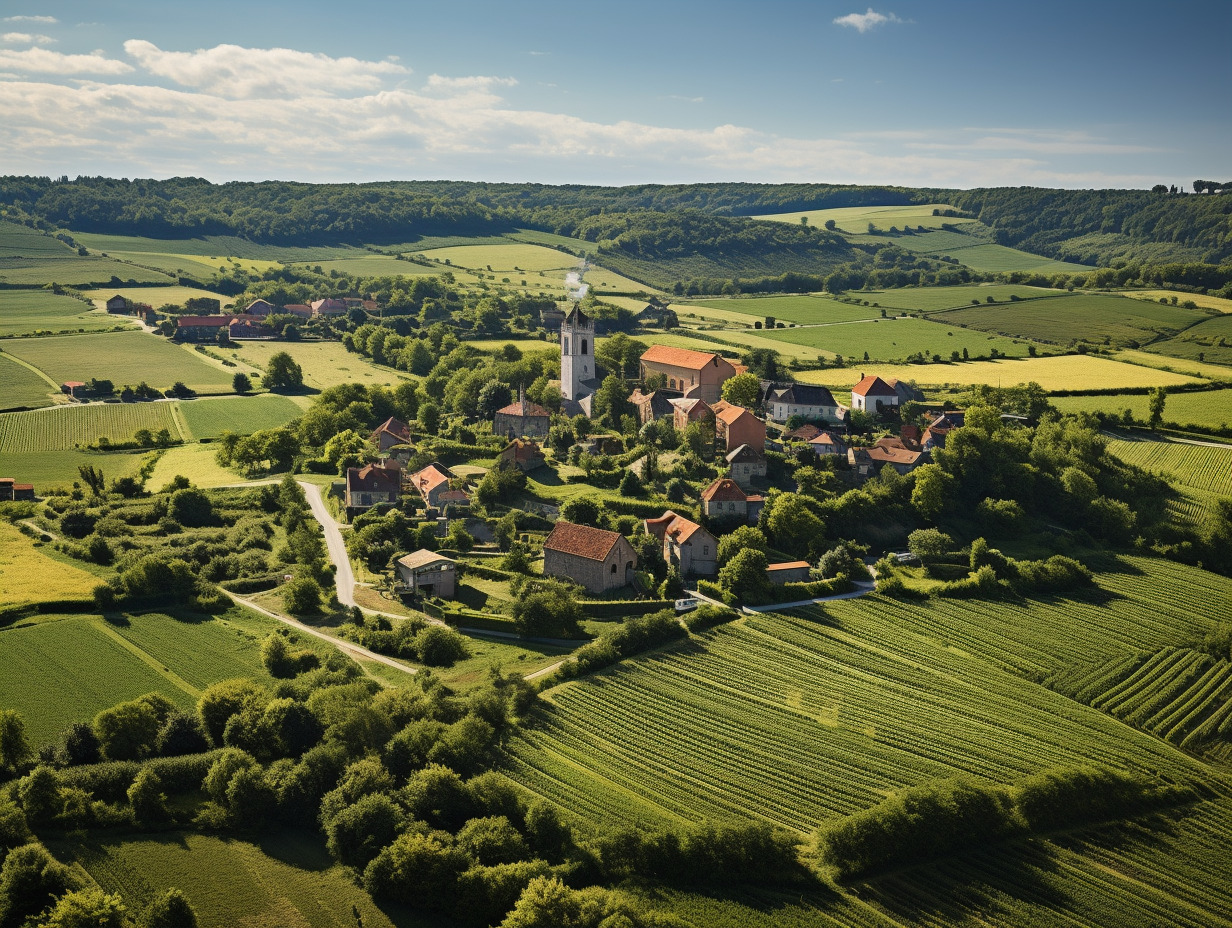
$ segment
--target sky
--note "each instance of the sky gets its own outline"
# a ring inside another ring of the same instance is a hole
[[[0,0],[0,174],[136,177],[197,176],[213,181],[278,179],[318,182],[437,179],[610,185],[731,181],[888,184],[966,188],[982,186],[1133,187],[1232,179],[1232,4],[1224,0],[1157,2],[1090,0],[898,0],[854,3],[825,0],[625,0],[604,2],[540,0],[185,2],[178,0]]]

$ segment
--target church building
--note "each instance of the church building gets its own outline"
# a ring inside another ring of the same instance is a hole
[[[560,326],[562,412],[570,416],[581,414],[591,416],[593,397],[599,386],[598,373],[594,356],[595,338],[595,323],[575,304]]]

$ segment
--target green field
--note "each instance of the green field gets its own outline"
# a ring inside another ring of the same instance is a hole
[[[796,358],[815,360],[818,353],[815,349],[772,339],[763,334],[748,330],[716,330],[713,334],[723,342],[717,342],[690,335],[690,330],[682,327],[667,332],[647,331],[635,333],[638,340],[650,345],[663,345],[686,348],[698,351],[716,353],[731,358],[739,358],[748,348],[768,348],[778,352],[786,359]]]
[[[16,223],[0,220],[0,258],[67,258],[76,256],[76,250],[53,236]]]
[[[184,305],[189,298],[202,298],[219,299],[223,310],[231,305],[231,299],[214,292],[197,288],[178,286],[159,287],[104,287],[84,292],[94,300],[96,306],[104,307],[107,299],[117,294],[135,302],[145,303],[157,309],[166,304]]]
[[[723,315],[715,318],[734,319],[748,325],[772,316],[776,321],[800,324],[812,324],[842,322],[879,318],[881,310],[841,302],[830,296],[814,295],[791,295],[787,296],[751,297],[703,300],[671,304],[680,316],[691,312],[707,317],[707,309],[723,311]]]
[[[1124,291],[1123,295],[1131,298],[1147,300],[1151,302],[1157,302],[1162,298],[1170,299],[1175,298],[1180,302],[1192,301],[1200,308],[1213,309],[1223,313],[1232,313],[1232,300],[1205,294],[1189,293],[1158,289],[1146,289],[1148,290]]]
[[[934,209],[952,209],[951,205],[930,203],[895,206],[857,206],[759,215],[750,218],[799,224],[802,218],[807,218],[809,225],[818,228],[824,227],[826,221],[833,219],[840,230],[850,233],[866,233],[870,220],[880,229],[887,230],[892,226],[902,227],[906,225],[940,229],[943,224],[961,225],[978,222],[973,219],[959,219],[931,215]]]
[[[373,364],[361,355],[348,352],[340,342],[332,341],[310,342],[261,342],[249,341],[236,348],[224,352],[227,357],[263,370],[273,353],[288,352],[303,369],[305,386],[320,390],[343,383],[356,382],[372,385],[393,386],[407,379],[412,379],[410,375]]]
[[[169,449],[161,454],[146,484],[147,489],[156,492],[162,490],[177,476],[181,475],[189,479],[194,485],[205,488],[217,487],[242,482],[243,478],[239,474],[218,465],[215,456],[215,445],[191,443]]]
[[[1127,299],[1118,295],[1076,293],[1043,299],[975,306],[935,314],[934,319],[979,330],[1064,345],[1081,340],[1122,345],[1132,341],[1144,343],[1165,334],[1176,333],[1208,318],[1197,311]],[[1232,361],[1232,349],[1227,355]]]
[[[80,257],[73,253],[64,257],[20,258],[0,258],[0,281],[9,285],[37,287],[50,282],[73,286],[100,286],[117,280],[129,283],[171,283],[173,278],[162,272],[136,266],[108,257],[94,256]]]
[[[1232,380],[1232,366],[1219,365],[1187,359],[1179,359],[1156,354],[1149,351],[1130,349],[1121,349],[1112,354],[1115,359],[1163,370],[1167,370],[1202,378],[1220,381]]]
[[[14,340],[5,343],[5,350],[41,370],[58,383],[72,380],[87,381],[93,378],[110,379],[118,388],[143,381],[163,390],[179,380],[192,389],[207,392],[229,392],[233,374],[212,365],[164,339],[141,332],[124,332]]]
[[[1185,487],[1222,496],[1232,496],[1232,447],[1202,445],[1144,439],[1131,441],[1117,440],[1109,442],[1109,451],[1121,459],[1145,469],[1163,474]]]
[[[496,273],[524,273],[555,270],[563,272],[577,268],[580,262],[577,257],[547,246],[516,242],[511,242],[504,244],[488,244],[429,249],[418,253],[431,260],[449,261],[453,266]]]
[[[799,345],[820,353],[859,358],[865,354],[875,361],[905,360],[908,356],[921,352],[930,358],[934,353],[949,361],[952,352],[967,350],[972,357],[988,356],[993,349],[1008,357],[1025,357],[1028,353],[1027,342],[915,318],[889,318],[870,321],[779,329],[763,332],[762,337],[769,340]]]
[[[13,525],[6,522],[0,522],[0,606],[24,603],[46,602],[67,599],[88,599],[99,580],[94,574],[52,558]]]
[[[1147,350],[1163,355],[1228,365],[1232,365],[1232,314],[1211,318],[1207,317],[1175,337],[1151,344]],[[1195,313],[1193,311],[1179,310],[1185,312]]]
[[[79,232],[72,232],[73,238],[94,252],[123,252],[186,255],[211,258],[215,262],[230,257],[242,260],[253,259],[268,261],[304,262],[368,254],[364,249],[344,246],[315,246],[301,247],[260,244],[235,236],[210,236],[186,239],[164,239]]]
[[[803,371],[795,375],[799,381],[835,387],[850,387],[860,380],[863,374],[876,374],[884,378],[898,378],[933,386],[984,384],[1005,386],[1035,381],[1046,390],[1127,388],[1132,387],[1168,386],[1200,381],[1184,375],[1098,357],[1079,355],[1064,355],[1053,357],[1025,358],[991,361],[932,364],[882,365],[859,364],[850,367]]]
[[[56,332],[103,329],[125,324],[124,317],[111,316],[95,311],[88,305],[74,298],[41,290],[2,290],[0,294],[0,336],[32,334],[39,332]]]
[[[131,441],[136,431],[143,428],[155,433],[164,428],[177,440],[183,438],[174,413],[174,402],[144,402],[77,405],[0,415],[0,455],[21,451],[57,452],[97,443],[101,437],[113,442]]]
[[[978,243],[959,248],[950,247],[939,252],[928,252],[946,254],[966,266],[981,272],[1002,272],[1021,271],[1044,274],[1084,273],[1094,269],[1085,265],[1048,258],[998,244],[988,243]],[[895,244],[900,244],[905,236],[895,239]],[[927,239],[929,235],[919,237]]]
[[[1164,421],[1175,423],[1183,427],[1220,428],[1232,425],[1232,389],[1187,393],[1169,393],[1165,404]],[[1063,412],[1096,411],[1121,414],[1128,408],[1138,421],[1148,421],[1150,396],[1143,394],[1053,397],[1050,402]]]
[[[79,467],[85,465],[94,466],[101,470],[109,482],[123,476],[131,476],[137,473],[151,452],[125,452],[103,453],[69,450],[50,454],[40,451],[7,451],[3,453],[2,467],[6,471],[5,476],[13,476],[25,482],[33,483],[38,494],[43,495],[52,487],[69,487],[80,480]]]
[[[144,837],[113,837],[101,832],[84,839],[71,839],[51,844],[58,857],[79,864],[105,891],[121,894],[127,903],[140,909],[149,904],[155,895],[173,887],[181,890],[197,913],[200,928],[273,928],[279,926],[294,928],[392,928],[393,922],[354,881],[343,867],[334,866],[319,839],[306,833],[279,834],[260,838],[258,843],[186,832]],[[410,925],[423,923],[399,919],[399,924]]]
[[[975,284],[949,287],[910,287],[887,290],[852,291],[844,295],[881,306],[912,312],[934,312],[971,306],[974,299],[983,305],[990,296],[998,303],[1008,302],[1013,295],[1025,300],[1037,297],[1063,295],[1065,291],[1020,285],[1000,284]]]
[[[229,397],[183,401],[177,406],[189,433],[186,438],[213,438],[225,431],[247,434],[252,432],[281,426],[302,414],[303,410],[293,399],[283,396],[268,394],[245,397]]]
[[[363,256],[340,258],[308,262],[313,267],[319,267],[322,272],[328,274],[335,270],[341,274],[370,277],[429,276],[440,274],[443,268],[424,265],[409,261],[401,261],[390,255],[376,255],[363,252]]]
[[[6,356],[0,350],[0,408],[32,407],[50,405],[61,395],[59,389],[31,369]]]

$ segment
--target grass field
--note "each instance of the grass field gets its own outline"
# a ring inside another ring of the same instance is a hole
[[[1006,360],[916,365],[883,365],[861,364],[852,367],[805,371],[795,374],[797,380],[834,387],[849,387],[858,382],[862,373],[909,380],[925,385],[944,385],[967,386],[980,383],[1006,386],[1035,381],[1046,390],[1145,387],[1198,382],[1197,378],[1093,356],[1065,355],[1045,358],[1019,358]]]
[[[1232,389],[1188,393],[1171,393],[1167,396],[1163,420],[1183,426],[1196,426],[1204,428],[1218,428],[1232,425]],[[1106,396],[1075,396],[1051,398],[1050,402],[1064,412],[1094,411],[1122,413],[1128,408],[1138,421],[1149,421],[1149,396],[1142,394],[1125,394]]]
[[[0,349],[0,408],[34,407],[49,405],[55,402],[57,397],[62,395],[48,380],[29,368],[8,357]]]
[[[840,230],[850,233],[866,233],[869,221],[873,222],[878,228],[888,230],[891,225],[899,227],[906,225],[914,227],[922,225],[926,228],[939,228],[944,224],[961,225],[978,222],[972,219],[958,219],[931,215],[934,209],[953,209],[948,204],[929,204],[897,206],[862,206],[757,215],[750,218],[799,224],[802,218],[807,218],[809,225],[821,229],[827,221],[833,219]]]
[[[1040,297],[1063,295],[1065,291],[1020,285],[998,284],[973,284],[960,286],[919,288],[911,287],[878,291],[852,291],[845,295],[882,306],[912,312],[934,312],[971,306],[974,299],[983,304],[990,295],[997,303],[1008,302],[1011,296],[1017,296],[1024,300]]]
[[[53,487],[69,487],[80,478],[78,468],[83,465],[91,465],[100,469],[109,482],[119,477],[135,475],[151,452],[125,452],[103,453],[68,450],[50,454],[39,451],[8,451],[4,453],[2,464],[6,476],[13,476],[24,482],[34,483],[37,494],[41,495]]]
[[[131,441],[137,429],[144,428],[156,433],[165,427],[174,439],[183,438],[174,413],[174,404],[169,402],[123,403],[78,405],[0,415],[0,454],[22,451],[56,452],[86,446],[104,438],[111,442]]]
[[[495,245],[489,244],[430,249],[419,253],[431,260],[449,261],[452,266],[493,272],[533,272],[555,270],[565,271],[574,269],[579,265],[580,259],[553,248],[529,243],[510,242],[505,244]]]
[[[5,351],[39,368],[57,383],[72,380],[87,381],[93,378],[109,379],[119,388],[125,384],[134,385],[144,380],[156,388],[165,389],[180,380],[192,389],[217,392],[219,387],[230,388],[232,375],[220,367],[215,367],[161,338],[142,332],[133,331],[14,340],[5,343]]]
[[[169,449],[160,456],[146,484],[148,489],[155,492],[162,490],[179,474],[187,478],[195,485],[204,488],[217,487],[242,482],[244,478],[235,472],[219,466],[215,458],[215,445],[191,443]]]
[[[0,336],[31,334],[38,332],[88,331],[103,329],[125,324],[124,317],[116,317],[93,311],[91,307],[74,298],[40,290],[0,290]]]
[[[948,361],[952,352],[967,350],[972,357],[988,356],[994,349],[1008,357],[1024,357],[1029,353],[1026,341],[987,334],[932,321],[912,318],[889,318],[871,321],[779,329],[761,333],[765,339],[793,344],[812,349],[814,353],[839,354],[851,358],[859,358],[866,353],[874,361],[902,360],[921,351],[927,357],[937,354]]]
[[[689,329],[681,327],[667,332],[646,331],[637,333],[635,338],[651,346],[658,344],[720,354],[726,357],[737,358],[750,348],[768,348],[778,352],[786,359],[796,358],[815,360],[818,354],[817,349],[776,340],[750,330],[718,330],[713,332],[714,336],[723,340],[721,343],[690,335]]]
[[[983,331],[1028,338],[1064,345],[1080,340],[1094,342],[1124,344],[1132,340],[1143,343],[1162,335],[1178,332],[1192,326],[1199,329],[1206,317],[1197,311],[1127,299],[1118,295],[1077,293],[1044,299],[976,306],[935,314],[934,319]]]
[[[177,406],[189,433],[184,437],[198,439],[216,437],[226,430],[244,434],[280,426],[302,414],[303,410],[294,400],[285,396],[266,394],[257,396],[215,398],[184,401]]]
[[[132,265],[109,257],[94,256],[80,257],[74,253],[65,257],[23,258],[0,258],[0,281],[10,285],[35,287],[50,282],[79,287],[104,285],[115,279],[130,283],[172,283],[172,278],[166,273]]]
[[[1109,450],[1121,459],[1151,471],[1162,473],[1181,485],[1205,492],[1232,497],[1232,448],[1198,445],[1176,442],[1144,439],[1131,441],[1115,440],[1109,442]]]
[[[177,286],[131,288],[127,287],[104,287],[84,292],[94,300],[96,306],[104,307],[107,299],[115,295],[119,295],[135,302],[147,303],[157,309],[166,304],[184,305],[189,298],[207,298],[220,300],[221,308],[225,309],[232,305],[231,299],[211,291],[196,288]]]
[[[358,354],[348,352],[339,341],[310,342],[254,342],[250,341],[237,348],[223,351],[225,355],[263,370],[274,353],[287,351],[303,369],[305,386],[319,390],[342,383],[353,382],[375,385],[393,386],[407,379],[412,379],[410,375],[373,364]]]
[[[281,925],[290,928],[392,928],[393,923],[341,866],[334,866],[318,836],[307,833],[287,833],[279,831],[253,842],[185,832],[143,837],[113,837],[100,832],[85,839],[67,840],[51,845],[58,857],[81,865],[105,891],[119,893],[132,906],[143,909],[159,893],[173,887],[181,890],[197,913],[200,928],[274,928]],[[423,923],[400,921],[403,926]]]
[[[0,258],[46,258],[75,257],[77,251],[55,237],[17,223],[0,220]]]
[[[1232,314],[1204,319],[1173,338],[1151,344],[1147,349],[1152,353],[1219,364],[1232,365]]]
[[[1123,349],[1113,353],[1114,359],[1212,380],[1227,381],[1232,380],[1232,365],[1220,365],[1189,359],[1179,359],[1141,350]]]
[[[320,268],[322,272],[328,274],[335,270],[352,276],[381,277],[391,277],[402,276],[409,277],[438,275],[445,269],[435,266],[431,267],[409,261],[401,261],[390,255],[377,255],[365,252],[360,256],[306,262],[312,266]]]
[[[21,603],[35,603],[66,599],[89,598],[99,577],[46,556],[33,541],[8,522],[0,522],[0,606]]]
[[[722,316],[711,316],[750,325],[767,317],[783,322],[802,324],[834,323],[879,318],[881,310],[841,302],[829,296],[816,295],[777,296],[703,300],[671,304],[680,317],[692,312],[704,317],[710,316],[709,309],[721,311]]]
[[[342,246],[323,246],[295,247],[260,244],[235,236],[211,236],[187,239],[163,239],[78,232],[72,232],[74,239],[87,246],[91,251],[112,253],[123,252],[185,255],[210,258],[215,262],[230,257],[271,261],[305,262],[368,254],[364,249]]]
[[[1192,301],[1200,308],[1213,309],[1223,313],[1232,313],[1232,299],[1226,299],[1210,295],[1181,292],[1158,289],[1123,291],[1123,295],[1130,298],[1147,300],[1153,302],[1157,302],[1162,298],[1170,299],[1177,298],[1179,302]]]
[[[978,243],[959,248],[943,248],[939,251],[930,253],[946,254],[966,266],[980,272],[999,272],[1022,271],[1045,274],[1082,273],[1093,269],[1085,265],[1048,258],[994,243]],[[900,244],[905,236],[894,240],[896,244]],[[927,239],[927,235],[919,237]]]

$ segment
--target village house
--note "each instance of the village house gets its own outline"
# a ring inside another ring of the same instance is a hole
[[[760,495],[749,495],[733,478],[718,478],[701,492],[702,512],[709,518],[717,520],[732,521],[740,520],[748,524],[756,524],[764,504],[764,498]]]
[[[543,575],[572,580],[593,594],[599,594],[628,585],[633,579],[637,561],[636,554],[627,539],[619,533],[566,522],[558,521],[544,543]]]
[[[723,383],[737,373],[736,367],[729,361],[716,354],[658,345],[654,345],[642,355],[640,361],[640,379],[644,382],[651,377],[661,374],[666,378],[666,386],[670,389],[679,390],[687,397],[696,397],[713,404],[719,400]]]
[[[755,480],[765,480],[767,473],[767,459],[765,453],[745,444],[743,444],[725,454],[724,459],[728,467],[728,474],[738,485],[747,490],[752,488]]]
[[[278,336],[277,331],[270,326],[257,322],[238,318],[232,320],[228,327],[228,337],[232,340],[275,340]]]
[[[885,408],[901,406],[901,400],[899,394],[894,387],[876,375],[864,376],[852,389],[852,408],[874,414],[880,414]]]
[[[314,316],[332,316],[345,314],[348,308],[346,303],[343,299],[335,298],[325,298],[314,301],[310,304],[311,314]]]
[[[809,442],[823,431],[820,427],[811,423],[805,423],[792,430],[783,432],[782,437],[784,444],[795,442]]]
[[[413,591],[427,597],[438,597],[444,599],[451,599],[456,595],[457,564],[454,560],[426,549],[420,549],[396,560],[395,563],[403,591]]]
[[[545,465],[546,459],[538,443],[532,440],[513,439],[502,451],[498,457],[498,466],[514,467],[525,473]]]
[[[847,408],[839,404],[828,389],[823,386],[794,383],[770,383],[763,391],[763,405],[767,419],[771,421],[785,422],[794,416],[799,416],[807,420],[834,425],[844,425],[847,419]]]
[[[463,491],[450,489],[450,481],[456,477],[449,469],[438,463],[432,463],[409,477],[410,485],[420,494],[427,508],[440,509],[449,504],[464,504],[469,502],[469,498]]]
[[[725,454],[743,445],[747,445],[755,451],[764,452],[766,436],[766,424],[746,408],[721,401],[714,406],[716,433],[716,444]]]
[[[232,317],[228,316],[181,316],[176,321],[176,329],[173,337],[179,341],[216,341],[220,332],[228,330],[231,323]]]
[[[775,563],[767,565],[767,575],[770,582],[776,585],[781,585],[791,582],[809,582],[811,578],[811,569],[808,561],[796,561]]]
[[[66,381],[61,386],[61,391],[73,399],[79,399],[86,391],[87,383],[79,381]]]
[[[281,313],[284,314],[294,315],[301,318],[310,318],[313,314],[312,307],[304,304],[286,304],[281,307]]]
[[[378,426],[369,436],[369,440],[375,444],[379,452],[383,453],[397,445],[412,444],[412,436],[408,424],[395,417],[391,417]]]
[[[914,451],[903,447],[901,441],[893,443],[884,439],[871,448],[849,448],[847,454],[849,464],[858,478],[867,478],[878,475],[887,464],[900,474],[906,474],[923,464],[931,462],[931,455],[926,451]]]
[[[33,484],[17,483],[15,478],[3,476],[0,480],[0,501],[8,501],[35,500],[35,493]]]
[[[833,456],[846,456],[846,447],[842,438],[831,432],[820,432],[808,441],[808,446],[818,457]]]
[[[945,412],[933,420],[922,433],[920,443],[923,450],[930,451],[936,448],[944,448],[948,436],[954,429],[962,427],[965,421],[965,411],[956,410]]]
[[[675,408],[670,400],[682,398],[683,394],[679,391],[664,388],[644,394],[640,388],[635,388],[630,397],[630,402],[635,408],[639,424],[643,426],[652,421],[668,416],[673,416]]]
[[[105,304],[107,313],[127,313],[130,305],[129,300],[122,296],[117,294],[108,299]]]
[[[244,314],[259,317],[265,317],[277,313],[278,309],[274,305],[263,299],[254,299],[244,310]]]
[[[670,399],[669,403],[673,410],[673,427],[681,433],[692,422],[696,421],[709,422],[713,428],[714,415],[712,409],[703,399],[693,398]]]
[[[368,464],[362,467],[352,467],[347,469],[346,478],[346,501],[349,516],[380,504],[397,503],[401,494],[401,470],[396,467],[386,467],[374,464]]]
[[[660,542],[664,559],[669,566],[676,566],[682,576],[714,576],[717,572],[717,538],[704,527],[668,509],[661,517],[644,520],[645,530]]]
[[[494,416],[493,434],[510,438],[528,437],[540,439],[547,438],[552,413],[544,407],[530,401],[525,396],[522,390],[517,401],[497,411]]]

